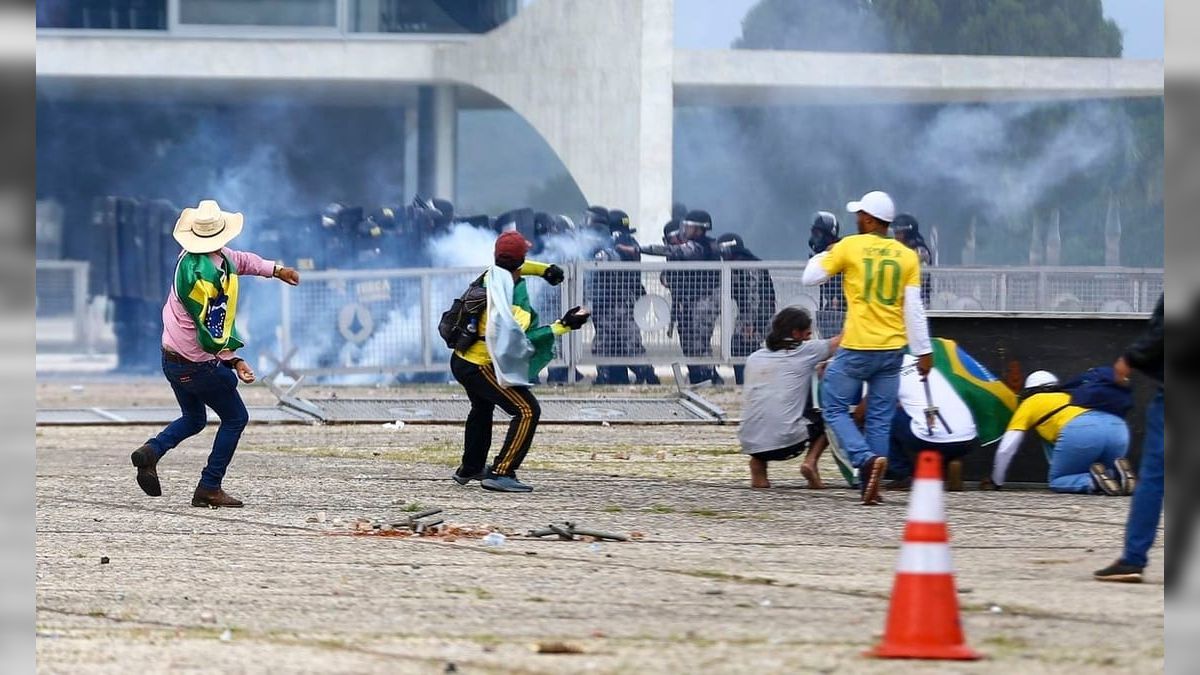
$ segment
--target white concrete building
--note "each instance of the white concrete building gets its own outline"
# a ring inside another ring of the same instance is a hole
[[[83,24],[69,28],[39,28],[37,44],[38,90],[151,95],[157,85],[190,92],[199,98],[227,97],[247,88],[298,92],[335,87],[344,96],[406,102],[408,128],[420,128],[418,189],[454,198],[455,114],[460,107],[507,106],[525,118],[557,154],[589,202],[623,206],[641,224],[667,221],[672,197],[673,109],[685,105],[758,105],[830,102],[930,102],[1163,96],[1163,62],[1112,59],[943,56],[675,49],[673,0],[536,0],[505,21],[518,8],[515,0],[480,0],[476,4],[497,27],[483,34],[379,33],[381,22],[404,29],[401,0],[304,0],[287,4],[292,16],[249,16],[238,26],[238,3],[207,0],[39,2],[39,15],[69,6],[73,19],[46,19],[43,25]],[[79,18],[80,7],[98,7],[102,18]],[[153,17],[129,14],[134,6],[160,9]],[[616,91],[625,105],[606,105]],[[111,24],[120,30],[88,28]],[[614,163],[629,170],[608,170]],[[137,30],[140,21],[154,27]]]

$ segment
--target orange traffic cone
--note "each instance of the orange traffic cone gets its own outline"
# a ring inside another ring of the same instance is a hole
[[[915,478],[911,491],[907,519],[883,642],[866,655],[881,658],[947,659],[972,660],[982,656],[966,646],[961,626],[944,510],[941,455],[932,450],[919,453]]]

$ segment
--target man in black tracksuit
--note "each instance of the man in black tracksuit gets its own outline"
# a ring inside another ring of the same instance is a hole
[[[715,270],[697,270],[673,273],[670,288],[674,305],[680,308],[679,316],[673,315],[678,329],[681,348],[685,356],[693,357],[712,357],[712,334],[720,313],[720,272]],[[698,262],[720,260],[715,241],[708,236],[713,226],[711,216],[704,210],[691,210],[680,223],[681,244],[641,246],[639,250],[643,254],[664,256],[670,261]],[[724,383],[714,367],[707,366],[688,365],[689,382],[693,384],[709,380],[716,384]]]
[[[775,312],[776,298],[772,279],[767,269],[733,269],[731,291],[738,310],[731,343],[731,356],[738,358],[745,358],[762,347]],[[758,261],[762,260],[745,247],[740,235],[729,233],[720,236],[717,240],[721,260],[732,261]],[[735,382],[740,385],[744,382],[744,365],[734,365]]]

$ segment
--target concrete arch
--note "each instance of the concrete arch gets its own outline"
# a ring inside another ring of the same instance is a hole
[[[589,202],[627,209],[642,226],[652,227],[669,219],[672,190],[673,134],[673,0],[539,0],[523,10],[520,16],[474,42],[446,47],[437,61],[439,79],[462,83],[485,91],[524,117],[555,151]]]

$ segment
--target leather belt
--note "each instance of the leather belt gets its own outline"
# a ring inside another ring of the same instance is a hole
[[[170,350],[163,348],[162,351],[164,359],[171,362],[187,365],[196,363]]]

